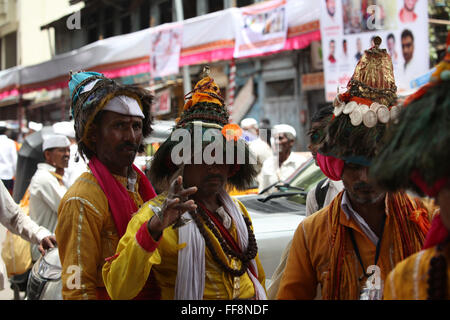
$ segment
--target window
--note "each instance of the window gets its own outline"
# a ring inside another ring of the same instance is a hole
[[[222,1],[218,0],[208,0],[208,13],[209,13],[222,10],[224,9],[224,5],[223,0]]]
[[[96,42],[99,38],[99,28],[98,26],[99,16],[97,12],[93,12],[88,16],[87,21],[87,27],[88,43]]]
[[[172,5],[172,1],[170,0],[171,1],[166,1],[159,4],[160,20],[160,24],[172,22],[172,9],[173,11]]]
[[[145,29],[150,27],[150,2],[147,0],[142,3],[139,9],[140,13],[140,19],[139,30]]]
[[[129,14],[124,16],[121,19],[121,34],[126,34],[131,32],[131,17]]]
[[[288,97],[290,97],[294,96],[295,92],[294,87],[294,79],[284,79],[286,80],[282,80],[266,82],[266,98]]]
[[[195,17],[197,14],[197,3],[196,1],[188,0],[183,0],[183,11],[184,19],[187,19]]]
[[[17,34],[18,33],[14,32],[9,34],[4,37],[5,53],[5,66],[4,64],[5,69],[7,69],[13,67],[17,65]]]
[[[8,0],[0,0],[0,15],[7,15],[8,11]]]
[[[254,0],[237,0],[236,2],[236,6],[238,7],[242,7],[250,5],[254,3]]]
[[[109,6],[105,8],[104,13],[103,35],[103,38],[107,38],[113,36],[114,36],[114,16],[115,10],[113,7]]]

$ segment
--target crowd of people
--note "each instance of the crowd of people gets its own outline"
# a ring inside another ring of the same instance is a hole
[[[399,105],[391,58],[387,51],[379,48],[382,39],[375,37],[373,46],[363,53],[344,93],[338,93],[332,105],[322,107],[311,119],[309,151],[326,177],[307,193],[306,218],[300,223],[285,250],[269,285],[260,259],[251,217],[243,203],[230,195],[230,190],[247,190],[257,182],[259,191],[267,191],[286,179],[308,159],[292,151],[298,134],[289,124],[275,124],[267,135],[267,125],[252,118],[241,120],[240,125],[232,124],[219,87],[207,71],[186,98],[186,102],[171,134],[153,156],[148,174],[143,173],[134,163],[136,154],[143,151],[143,139],[152,134],[151,93],[137,86],[123,85],[96,72],[79,72],[71,74],[69,83],[73,129],[66,132],[55,127],[53,133],[42,137],[43,162],[39,163],[25,194],[29,199],[29,218],[11,198],[17,159],[17,146],[1,132],[0,175],[0,223],[33,244],[31,248],[33,263],[50,248],[57,246],[61,267],[62,299],[180,299],[189,300],[232,299],[242,300],[289,299],[375,300],[388,299],[449,299],[450,253],[450,155],[448,150],[450,109],[450,49],[431,77],[431,81]],[[82,170],[70,170],[72,164],[81,162]],[[73,266],[78,270],[74,277]]]

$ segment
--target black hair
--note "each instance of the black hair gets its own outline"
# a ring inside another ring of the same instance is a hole
[[[388,41],[391,37],[395,42],[395,37],[393,33],[389,33],[391,34],[388,34],[387,39]]]
[[[414,37],[412,32],[408,29],[405,29],[401,34],[401,39],[403,39],[407,37],[411,37],[414,42]]]
[[[321,107],[317,110],[316,111],[311,118],[311,123],[317,122],[321,122],[324,119],[330,116],[332,116],[334,108],[333,107],[330,103],[329,105],[328,105]]]
[[[136,85],[120,85],[109,79],[109,82],[102,86],[102,80],[97,83],[92,91],[103,88],[105,93],[104,97],[108,95],[111,97],[124,94],[125,95],[130,94],[136,97],[141,102],[144,116],[142,130],[142,135],[145,139],[152,131],[152,126],[151,106],[153,99],[153,97],[150,92]],[[101,120],[104,113],[102,110],[98,111],[93,120],[89,128],[85,127],[87,120],[93,112],[95,112],[96,105],[93,105],[83,116],[84,122],[81,127],[80,122],[75,119],[75,124],[76,138],[80,155],[84,158],[91,159],[95,154],[95,152],[82,137],[84,130],[90,130],[85,135],[88,141],[91,133],[95,128],[101,124]],[[144,152],[144,146],[142,143],[139,147],[138,152]],[[90,94],[85,97],[84,100],[89,99]],[[104,98],[100,99],[98,103],[102,102]],[[81,100],[78,104],[83,104]]]

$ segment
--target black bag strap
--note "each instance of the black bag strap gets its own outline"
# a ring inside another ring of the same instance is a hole
[[[323,207],[327,192],[329,187],[329,183],[324,187],[322,189],[323,184],[327,181],[328,178],[325,178],[319,182],[316,187],[315,193],[316,201],[318,205],[318,210],[319,210]]]

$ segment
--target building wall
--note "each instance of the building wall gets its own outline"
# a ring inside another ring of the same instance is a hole
[[[70,7],[69,1],[53,0],[0,0],[0,22],[1,58],[0,69],[4,69],[18,65],[33,65],[50,59],[54,53],[54,30],[41,30],[42,25],[78,10],[83,7],[82,3]]]
[[[54,30],[41,30],[41,26],[46,24],[68,14],[78,11],[82,7],[82,3],[70,7],[69,1],[53,0],[20,0],[18,4],[19,30],[19,59],[18,63],[25,66],[39,63],[50,59],[54,53]]]
[[[17,65],[17,38],[18,22],[16,6],[17,0],[0,0],[0,69],[2,70]]]

